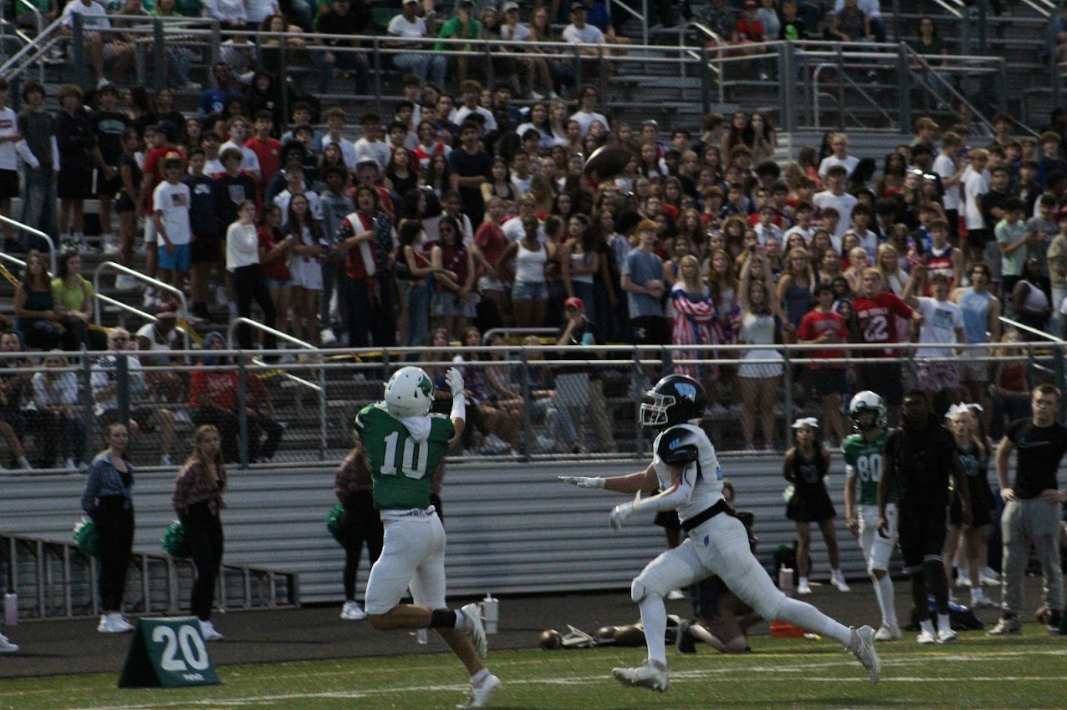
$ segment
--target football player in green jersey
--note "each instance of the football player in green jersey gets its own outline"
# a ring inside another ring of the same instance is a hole
[[[849,414],[857,433],[846,438],[842,446],[846,468],[845,499],[846,522],[850,531],[859,541],[882,615],[882,623],[875,635],[877,641],[898,640],[902,637],[896,615],[892,581],[888,574],[888,566],[896,541],[897,510],[895,502],[886,505],[886,516],[889,526],[888,534],[883,536],[878,533],[878,508],[877,487],[882,475],[885,445],[890,433],[886,425],[887,412],[882,398],[874,392],[862,391],[853,397],[849,407]]]
[[[433,473],[448,450],[459,440],[465,425],[464,383],[459,371],[452,367],[445,376],[453,397],[450,417],[429,413],[434,395],[433,381],[421,368],[409,366],[396,371],[385,386],[384,400],[361,409],[354,423],[373,480],[373,498],[385,530],[383,551],[371,570],[366,591],[365,610],[373,627],[382,630],[434,628],[466,667],[472,677],[467,702],[458,707],[483,707],[500,687],[500,681],[481,664],[488,648],[477,604],[469,604],[456,611],[446,608],[444,563],[445,535],[442,523],[429,499]],[[410,586],[414,604],[399,603]]]

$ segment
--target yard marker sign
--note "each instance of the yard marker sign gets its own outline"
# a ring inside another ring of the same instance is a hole
[[[140,618],[132,640],[118,685],[122,688],[141,687],[179,687],[220,684],[221,682],[200,632],[198,618],[191,617]]]

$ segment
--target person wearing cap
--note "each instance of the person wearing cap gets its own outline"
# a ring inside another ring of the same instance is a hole
[[[360,36],[365,34],[370,22],[370,16],[350,12],[350,0],[332,0],[327,10],[319,14],[315,21],[315,46],[321,49],[312,53],[312,58],[319,68],[318,93],[323,94],[327,93],[334,69],[355,72],[354,92],[358,95],[365,95],[369,93],[369,66],[366,54],[362,52]],[[347,36],[352,39],[325,38],[321,35]]]
[[[562,36],[565,41],[572,44],[604,44],[606,40],[604,33],[598,28],[587,23],[587,8],[583,2],[575,2],[571,5],[570,14],[571,23],[562,31]],[[582,54],[590,56],[597,56],[598,52],[596,48],[580,49]]]
[[[156,247],[157,241],[152,196],[157,186],[162,180],[162,162],[165,156],[172,152],[177,152],[184,162],[186,156],[180,147],[175,145],[177,138],[177,127],[169,121],[161,121],[154,126],[152,145],[145,157],[143,176],[138,204],[144,206],[145,225],[144,238],[146,249],[146,275],[155,278],[157,271],[158,252]],[[145,307],[158,306],[155,287],[149,286],[146,290],[144,303]]]
[[[482,36],[482,23],[473,17],[473,11],[474,3],[470,0],[460,0],[456,5],[456,13],[443,24],[438,33],[438,39],[463,39],[476,40]],[[466,54],[457,56],[451,53],[448,59],[452,60],[458,72],[458,81],[462,85],[467,79],[470,56],[473,48],[471,44],[457,44],[453,43],[437,42],[433,47],[433,52],[462,52]]]
[[[524,49],[510,47],[505,50],[520,56],[516,61],[527,70],[527,85],[529,89],[529,97],[535,101],[539,101],[552,93],[554,89],[551,76],[547,62],[542,58],[537,57],[535,52]],[[500,27],[500,39],[518,42],[527,42],[531,36],[531,31],[527,26],[519,21],[519,5],[513,0],[506,1],[502,8],[504,19]]]
[[[164,283],[170,283],[176,288],[184,292],[184,280],[189,270],[192,235],[189,214],[191,195],[189,186],[180,181],[185,174],[183,157],[175,151],[166,153],[162,162],[163,180],[153,192],[153,217],[157,233],[159,277]]]
[[[733,28],[731,43],[742,46],[751,43],[759,43],[767,40],[765,28],[757,16],[758,3],[753,0],[745,0],[742,6],[742,14]],[[765,81],[769,79],[767,69],[766,60],[757,60],[760,80]],[[762,51],[754,48],[744,48],[739,51],[746,56]],[[746,66],[750,62],[743,62],[742,67]]]
[[[602,385],[595,366],[585,365],[560,366],[555,369],[556,379],[557,403],[567,408],[574,423],[579,447],[585,448],[585,422],[592,424],[600,453],[616,453],[617,447],[612,432],[611,421],[603,396]],[[573,296],[564,301],[565,327],[556,345],[587,348],[596,344],[594,325],[587,317],[585,303],[582,298]],[[561,360],[581,360],[596,359],[596,354],[592,352],[572,352],[560,355]]]
[[[391,39],[386,41],[387,48],[404,50],[408,51],[392,55],[394,64],[399,71],[413,73],[423,85],[428,79],[437,86],[444,86],[447,64],[444,56],[431,52],[429,43],[416,43],[412,40],[426,39],[429,35],[425,20],[418,16],[419,6],[418,0],[403,0],[402,13],[391,18],[386,31]]]
[[[124,36],[114,31],[103,6],[91,0],[72,0],[64,8],[60,21],[63,34],[69,37],[73,35],[74,15],[82,15],[83,39],[90,63],[97,79],[97,87],[105,85],[108,81],[104,74],[105,62],[111,61],[113,75],[124,75],[133,57],[133,46],[120,38]]]

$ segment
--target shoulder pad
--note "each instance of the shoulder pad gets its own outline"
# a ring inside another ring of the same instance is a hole
[[[699,449],[695,434],[689,429],[683,426],[675,426],[665,431],[660,435],[656,452],[662,461],[670,465],[685,464],[699,460]]]

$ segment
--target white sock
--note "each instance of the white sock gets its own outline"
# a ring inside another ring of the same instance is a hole
[[[933,635],[934,633],[933,621],[929,618],[920,622],[921,631],[925,631]]]
[[[851,643],[852,638],[850,629],[824,614],[811,605],[792,598],[786,598],[783,602],[775,619],[790,622],[808,631],[824,636],[834,638],[847,648]]]
[[[475,685],[481,685],[488,676],[489,674],[488,669],[483,668],[471,676],[471,682]]]
[[[937,616],[937,627],[940,631],[944,631],[951,630],[951,625],[950,618],[948,614],[942,614],[938,613]]]
[[[892,626],[897,626],[898,622],[895,607],[895,594],[893,585],[890,576],[887,574],[877,581],[874,586],[875,592],[879,602],[880,609],[882,613],[883,622]]]
[[[640,601],[639,607],[648,649],[648,659],[653,662],[657,662],[666,667],[665,633],[667,624],[667,615],[662,598],[656,595],[650,594]]]
[[[808,577],[799,577],[798,582],[798,587],[801,586],[808,586],[809,582]]]

